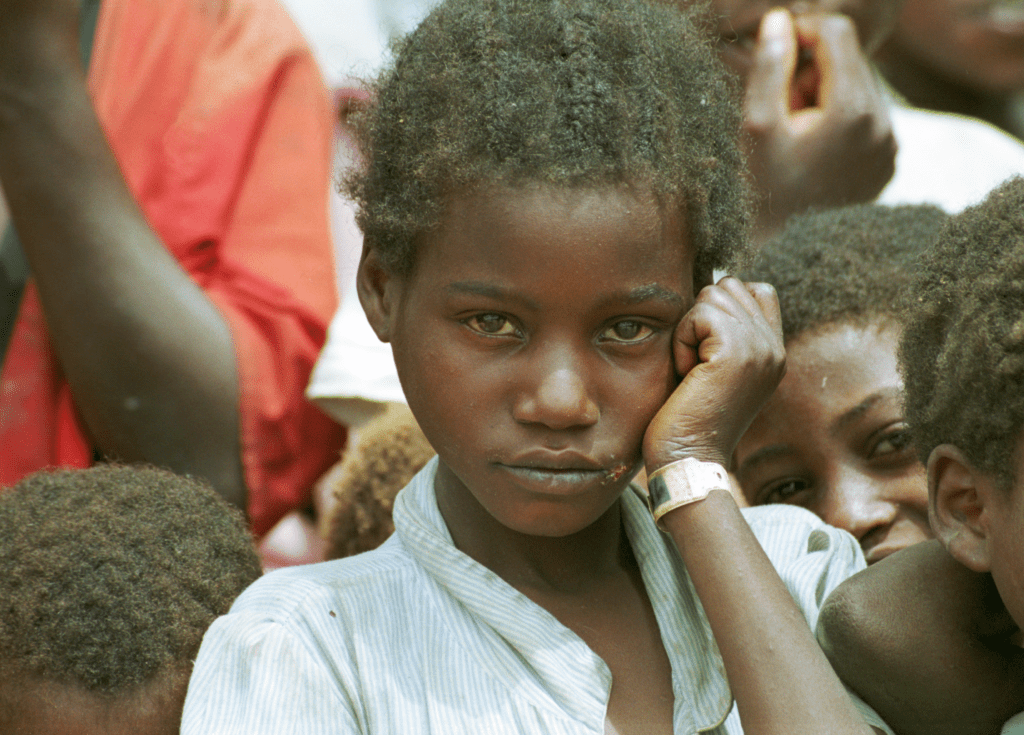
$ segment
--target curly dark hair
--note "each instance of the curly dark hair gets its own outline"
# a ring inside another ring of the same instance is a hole
[[[711,16],[702,0],[685,10],[639,0],[449,0],[435,9],[395,50],[396,59],[373,86],[368,106],[355,114],[356,135],[365,166],[348,174],[344,190],[359,206],[357,218],[366,242],[393,273],[408,274],[414,265],[416,239],[440,224],[449,197],[493,182],[513,186],[529,181],[576,187],[626,183],[647,185],[663,201],[677,201],[688,216],[690,246],[695,247],[695,274],[710,274],[746,242],[749,203],[738,140],[741,121],[737,83],[717,58],[708,24]]]
[[[77,686],[95,694],[110,697],[129,694],[172,669],[188,671],[209,623],[227,610],[238,594],[261,575],[260,563],[242,515],[202,482],[150,467],[99,465],[89,469],[45,471],[31,475],[0,495],[0,680],[18,681],[24,678]]]
[[[974,465],[1009,487],[1014,480],[1013,459],[1024,422],[1024,178],[1014,178],[997,187],[982,203],[951,218],[932,251],[928,253],[907,304],[907,317],[900,349],[900,360],[905,382],[907,419],[923,462],[939,443],[956,445]]]
[[[949,215],[930,205],[885,206],[874,204],[858,204],[839,208],[814,211],[791,217],[782,231],[765,243],[739,275],[742,280],[769,282],[776,288],[780,304],[785,338],[788,342],[804,333],[825,326],[841,323],[863,325],[880,320],[897,322],[900,318],[900,297],[909,286],[922,256],[933,244]]]

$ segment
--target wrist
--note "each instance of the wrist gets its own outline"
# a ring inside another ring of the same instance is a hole
[[[648,475],[649,502],[652,514],[659,525],[663,516],[677,508],[699,502],[707,498],[715,489],[731,493],[728,475],[724,465],[716,462],[702,461],[693,457],[688,457],[659,468]]]
[[[659,450],[644,451],[645,461],[645,470],[648,476],[652,476],[667,466],[680,462],[686,459],[693,459],[701,462],[719,465],[724,468],[728,468],[729,462],[728,455],[720,450],[709,447],[685,446],[676,446]]]

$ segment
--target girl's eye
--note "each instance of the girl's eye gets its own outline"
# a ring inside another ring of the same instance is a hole
[[[472,316],[464,321],[469,327],[475,331],[492,336],[511,336],[516,335],[518,331],[507,318],[499,314],[487,313]]]
[[[646,338],[653,332],[652,328],[638,321],[632,320],[622,320],[614,324],[608,328],[602,333],[601,338],[607,340],[618,342],[638,342]]]
[[[886,432],[872,449],[871,453],[871,457],[879,457],[899,453],[909,448],[912,442],[910,433],[905,424],[899,424],[890,431]]]
[[[807,481],[800,479],[787,479],[771,485],[758,499],[757,504],[783,504],[806,505],[810,500],[809,493],[811,485]]]

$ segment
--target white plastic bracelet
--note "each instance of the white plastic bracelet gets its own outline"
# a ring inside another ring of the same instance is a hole
[[[717,489],[730,490],[730,484],[726,470],[719,464],[712,462],[705,462],[689,457],[664,466],[649,475],[647,480],[650,508],[656,522],[660,523],[662,516],[678,507],[705,499],[711,491]]]

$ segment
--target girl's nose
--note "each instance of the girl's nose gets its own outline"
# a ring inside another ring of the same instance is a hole
[[[537,366],[536,378],[527,377],[514,405],[513,414],[516,421],[527,424],[539,424],[551,429],[560,430],[593,426],[599,418],[598,406],[591,392],[586,374],[574,360],[557,359],[544,361]]]

